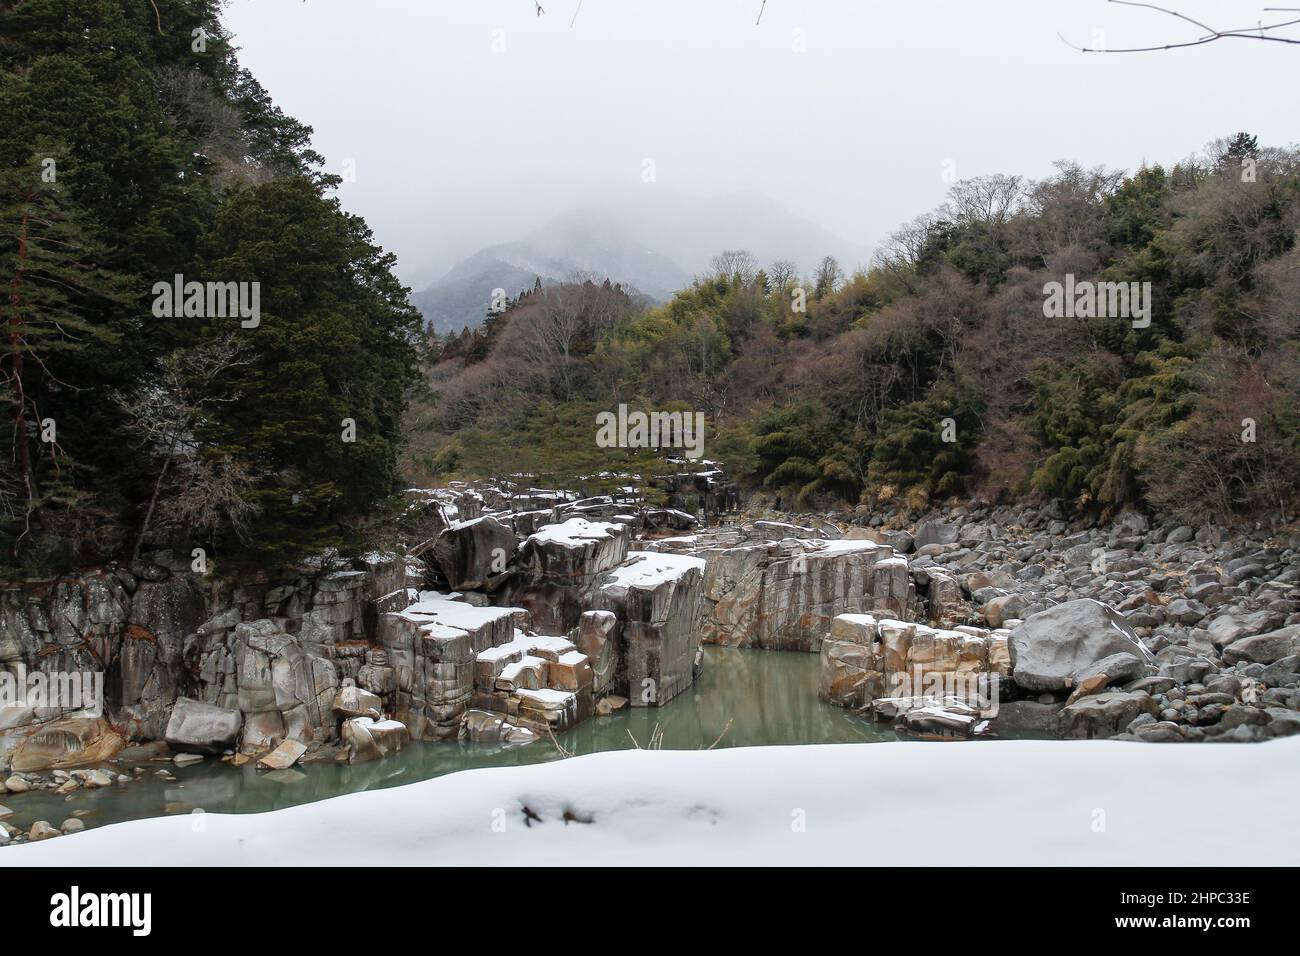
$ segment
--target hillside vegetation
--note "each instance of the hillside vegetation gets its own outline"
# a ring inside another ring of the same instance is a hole
[[[1300,480],[1300,254],[1295,243],[1300,207],[1300,157],[1294,150],[1262,147],[1248,134],[1210,144],[1203,156],[1130,174],[1063,163],[1044,181],[994,175],[957,183],[943,206],[905,226],[878,252],[871,268],[845,278],[829,258],[813,277],[799,278],[786,263],[759,264],[741,251],[718,256],[714,272],[657,309],[640,310],[615,286],[591,284],[534,290],[473,333],[439,339],[430,372],[437,400],[418,409],[406,468],[422,481],[530,470],[542,475],[599,472],[616,462],[595,444],[594,414],[624,402],[635,408],[701,410],[710,426],[704,452],[785,506],[835,508],[893,500],[915,509],[948,497],[1061,498],[1101,517],[1129,504],[1187,520],[1291,519]],[[1044,317],[1045,286],[1073,279],[1151,284],[1151,319]],[[626,463],[653,469],[652,452],[622,451]]]
[[[218,0],[30,0],[0,6],[0,271],[7,290],[0,368],[0,570],[55,571],[166,546],[189,558],[198,547],[216,564],[285,562],[356,538],[358,528],[395,487],[397,450],[408,389],[417,381],[420,320],[363,220],[342,211],[305,127],[276,108],[258,82],[239,66],[217,16]],[[258,283],[259,317],[159,310],[154,286],[180,276],[187,282]]]

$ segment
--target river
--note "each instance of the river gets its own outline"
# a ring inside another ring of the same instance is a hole
[[[129,784],[94,790],[81,789],[65,797],[48,790],[7,796],[6,802],[15,813],[5,821],[26,830],[36,820],[46,820],[56,827],[78,811],[87,828],[172,813],[257,813],[356,792],[403,785],[461,770],[527,764],[563,758],[548,737],[527,746],[509,749],[457,742],[416,742],[407,750],[378,762],[350,765],[324,760],[273,773],[262,772],[251,763],[239,768],[212,758],[183,768],[159,761],[177,779],[168,781],[150,772]],[[658,728],[663,749],[773,745],[854,743],[896,740],[893,730],[817,700],[818,660],[817,654],[707,647],[702,675],[694,686],[661,708],[628,709],[608,717],[595,717],[558,738],[559,746],[576,755],[648,745]]]

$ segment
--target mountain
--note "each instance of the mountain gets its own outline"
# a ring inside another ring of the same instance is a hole
[[[690,282],[690,276],[681,266],[643,244],[613,219],[588,210],[574,210],[555,218],[521,240],[489,246],[460,261],[440,279],[413,298],[428,323],[438,332],[456,332],[466,326],[476,326],[482,321],[496,289],[502,289],[511,298],[532,287],[537,279],[548,285],[587,275],[624,284],[658,302]]]
[[[866,260],[867,250],[793,214],[765,195],[749,192],[713,197],[697,197],[649,186],[631,193],[608,198],[598,206],[573,209],[556,216],[522,238],[487,246],[467,256],[412,299],[434,330],[445,333],[479,325],[497,288],[513,298],[539,280],[548,285],[582,275],[623,283],[652,300],[663,301],[690,283],[693,276],[708,272],[711,256],[728,247],[748,249],[762,263],[788,258],[808,275],[824,255],[834,255],[847,270]]]

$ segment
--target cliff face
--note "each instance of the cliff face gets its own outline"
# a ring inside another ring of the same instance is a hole
[[[235,585],[217,584],[183,566],[140,561],[130,567],[96,570],[51,581],[11,586],[0,592],[0,663],[13,706],[0,708],[0,767],[35,769],[100,761],[110,757],[130,741],[168,740],[180,745],[265,749],[289,737],[308,743],[338,739],[331,708],[341,680],[357,677],[364,665],[376,607],[399,597],[404,606],[408,570],[399,559],[375,557],[341,570],[305,569],[301,576],[283,580],[247,579]],[[178,700],[204,705],[190,719],[170,727]],[[218,740],[200,740],[217,727]]]

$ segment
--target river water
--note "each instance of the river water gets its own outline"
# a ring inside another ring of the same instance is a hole
[[[398,786],[462,770],[536,763],[562,758],[548,737],[527,746],[509,749],[455,742],[414,742],[408,750],[380,761],[349,766],[326,759],[275,773],[260,772],[252,763],[237,768],[213,758],[185,768],[158,762],[177,778],[169,782],[149,772],[133,783],[96,790],[79,790],[66,797],[47,791],[5,795],[4,802],[15,812],[5,821],[26,830],[38,819],[57,827],[77,811],[87,827],[166,814],[195,812],[249,813],[273,810],[348,793]],[[558,738],[561,746],[578,755],[615,750],[647,745],[658,726],[664,749],[690,749],[766,745],[856,743],[896,740],[893,730],[817,700],[818,654],[707,647],[703,672],[694,686],[661,708],[627,709],[611,716],[594,718]]]

